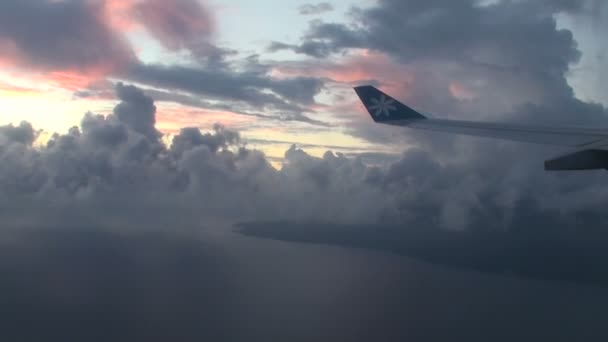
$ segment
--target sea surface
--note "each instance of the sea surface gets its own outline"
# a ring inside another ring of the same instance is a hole
[[[229,224],[213,223],[198,230],[154,230],[138,229],[123,231],[86,228],[20,229],[4,232],[0,241],[0,341],[362,341],[608,341],[608,288],[597,284],[529,278],[511,274],[499,274],[427,261],[386,251],[326,244],[292,242],[241,234]]]

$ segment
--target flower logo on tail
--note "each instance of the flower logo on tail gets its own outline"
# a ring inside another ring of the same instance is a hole
[[[384,95],[381,95],[380,99],[373,98],[369,101],[373,104],[369,106],[369,110],[372,111],[374,116],[377,117],[383,115],[390,118],[390,112],[397,110],[395,104],[395,100],[388,98]]]

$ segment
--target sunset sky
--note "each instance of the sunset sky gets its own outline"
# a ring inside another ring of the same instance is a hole
[[[261,0],[0,0],[0,341],[460,341],[608,341],[605,311],[608,304],[608,172],[604,169],[561,171],[545,170],[546,162],[565,156],[567,165],[604,167],[603,152],[575,148],[603,149],[605,133],[592,132],[594,143],[576,146],[544,145],[426,131],[375,123],[360,102],[352,86],[371,84],[429,117],[526,125],[608,127],[608,0],[329,0],[322,2]]]
[[[484,94],[479,90],[486,81],[484,74],[466,75],[467,71],[447,59],[433,61],[424,57],[402,60],[383,49],[363,46],[340,49],[339,53],[318,53],[290,48],[307,41],[319,41],[311,33],[321,24],[337,24],[354,28],[361,24],[357,13],[376,5],[375,1],[336,0],[329,3],[307,3],[300,1],[191,0],[177,1],[148,0],[50,1],[3,2],[0,6],[0,44],[3,52],[0,58],[0,125],[27,121],[43,131],[40,140],[55,132],[64,133],[71,127],[78,125],[85,111],[108,115],[117,103],[113,91],[114,84],[120,81],[139,86],[157,102],[157,129],[166,134],[166,142],[184,126],[195,126],[208,131],[215,122],[239,130],[251,147],[265,151],[276,163],[291,144],[296,142],[313,155],[322,155],[327,149],[350,154],[364,152],[402,153],[405,143],[397,139],[376,139],[362,132],[364,125],[373,125],[360,106],[351,89],[353,85],[372,82],[399,98],[432,110],[446,110],[432,105],[428,97],[450,97],[465,106],[473,106]],[[601,86],[607,77],[598,70],[607,53],[600,34],[601,26],[574,13],[556,12],[558,26],[572,31],[583,56],[567,75],[570,83],[580,99],[608,103],[608,96]],[[429,73],[446,91],[425,94],[426,100],[410,90],[428,82]],[[494,113],[488,112],[480,116],[490,119]],[[386,135],[400,132],[385,128]],[[494,2],[486,1],[483,6],[494,6]],[[511,108],[496,107],[496,112]],[[451,116],[442,111],[439,116]]]

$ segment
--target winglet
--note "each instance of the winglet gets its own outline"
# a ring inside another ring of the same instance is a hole
[[[409,107],[374,87],[369,85],[359,86],[353,88],[363,103],[375,122],[382,122],[398,120],[415,120],[426,119],[426,117]]]

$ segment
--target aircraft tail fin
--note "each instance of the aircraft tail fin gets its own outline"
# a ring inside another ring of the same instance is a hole
[[[360,86],[353,88],[375,122],[382,122],[398,120],[418,120],[425,119],[427,118],[413,109],[398,101],[374,87],[369,85],[364,86]]]

